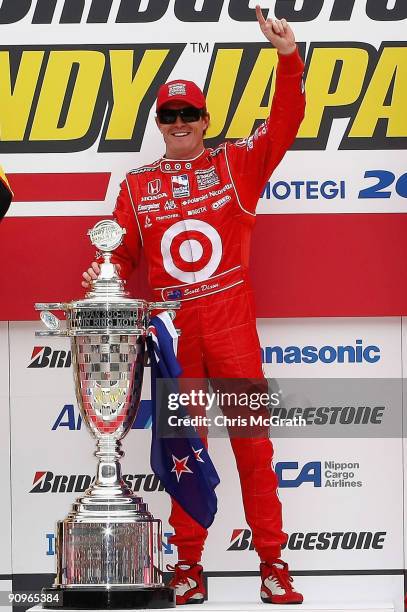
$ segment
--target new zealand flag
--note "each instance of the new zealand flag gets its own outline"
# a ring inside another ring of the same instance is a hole
[[[171,379],[172,392],[178,392],[178,383],[177,378],[181,373],[181,368],[175,356],[173,340],[175,336],[170,333],[169,328],[173,327],[172,322],[167,313],[152,318],[150,322],[150,333],[146,340],[151,363],[152,428],[151,465],[153,471],[159,478],[165,489],[181,506],[189,515],[205,528],[209,527],[213,522],[217,509],[217,499],[214,488],[219,484],[219,477],[206,449],[194,428],[186,428],[184,436],[176,438],[161,437],[157,436],[157,414],[161,407],[157,406],[157,396],[156,381],[160,378]]]

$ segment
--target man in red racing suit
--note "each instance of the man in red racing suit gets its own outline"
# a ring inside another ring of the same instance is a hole
[[[269,118],[248,138],[235,142],[227,142],[214,149],[205,149],[202,140],[205,128],[205,100],[197,85],[187,81],[173,81],[160,88],[157,105],[157,125],[162,130],[167,147],[166,156],[153,163],[129,172],[122,184],[114,213],[115,219],[127,230],[123,245],[116,250],[114,262],[120,263],[120,273],[125,278],[129,277],[143,247],[148,265],[149,280],[157,300],[181,300],[181,308],[177,315],[177,326],[183,331],[179,341],[178,356],[185,378],[263,378],[260,347],[257,333],[253,295],[248,276],[250,236],[254,224],[256,205],[268,179],[294,140],[303,116],[305,103],[302,82],[303,63],[298,53],[292,32],[285,20],[280,21],[265,20],[257,7],[258,19],[262,30],[279,52],[275,92]],[[278,558],[287,535],[282,531],[281,505],[277,495],[277,478],[272,468],[273,448],[269,438],[234,438],[231,442],[240,478],[245,515],[252,532],[254,546],[260,557],[262,578],[261,597],[267,603],[300,603],[303,597],[293,589],[287,566]],[[177,604],[203,601],[204,591],[200,561],[207,532],[173,500],[170,521],[175,533],[171,540],[178,548],[178,562],[172,584],[177,587]],[[175,113],[176,121],[169,124],[160,122],[162,108],[185,109],[184,115]],[[199,122],[183,120],[190,106],[204,109]],[[174,141],[194,138],[199,130],[195,148]],[[85,286],[95,274],[95,267],[84,274]],[[183,145],[191,155],[177,154]]]

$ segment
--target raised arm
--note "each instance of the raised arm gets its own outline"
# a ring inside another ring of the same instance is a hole
[[[294,33],[287,22],[284,18],[280,20],[268,18],[269,19],[265,20],[259,5],[256,5],[256,16],[261,30],[268,41],[272,43],[280,55],[288,55],[292,53],[296,50],[296,45]]]
[[[256,12],[260,28],[265,36],[278,51],[278,63],[276,73],[276,85],[269,117],[247,138],[227,145],[227,151],[232,177],[239,192],[242,206],[246,211],[253,214],[260,196],[268,179],[294,141],[299,127],[304,116],[305,98],[302,76],[304,66],[296,46],[294,34],[286,20],[265,19],[257,5]]]

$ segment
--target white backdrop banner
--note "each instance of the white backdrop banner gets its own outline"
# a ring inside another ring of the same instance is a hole
[[[344,594],[340,576],[343,570],[393,576],[379,581],[374,587],[381,596],[400,597],[404,551],[403,522],[403,442],[401,437],[381,437],[373,438],[279,438],[274,441],[274,465],[280,481],[280,496],[283,504],[285,529],[289,537],[284,556],[294,571],[314,573],[326,568],[339,575],[331,596],[336,602],[369,596],[372,586],[372,575],[361,581],[347,579],[348,591]],[[73,501],[89,486],[95,473],[94,442],[81,421],[74,394],[69,348],[64,340],[50,338],[40,344],[33,334],[39,323],[10,323],[13,550],[13,572],[24,574],[53,573],[55,566],[55,521],[65,517]],[[273,356],[264,369],[269,377],[285,379],[294,376],[300,379],[351,379],[392,379],[400,381],[402,364],[401,345],[402,324],[399,318],[380,319],[259,320],[259,327],[263,356]],[[218,489],[219,509],[205,548],[204,563],[206,570],[232,576],[234,572],[252,572],[257,566],[257,556],[252,546],[251,533],[245,521],[238,476],[228,439],[210,439],[210,453],[222,479]],[[136,425],[124,441],[123,473],[126,481],[144,497],[154,515],[162,517],[164,561],[174,563],[177,550],[167,542],[173,531],[168,524],[169,500],[149,465],[150,438],[148,409],[149,383],[147,373],[142,406]],[[341,363],[331,358],[341,345],[355,348],[355,362]],[[215,580],[213,588],[222,600],[226,593]],[[301,355],[317,355],[314,363],[303,363]],[[284,362],[284,355],[300,356],[298,363]],[[304,353],[305,347],[314,347],[310,353]]]
[[[0,443],[0,462],[2,474],[2,499],[0,506],[1,541],[0,552],[0,574],[11,574],[12,570],[11,555],[11,491],[12,481],[10,477],[10,439],[9,404],[10,400],[9,387],[9,346],[8,323],[4,322],[0,322],[0,402],[1,412]]]

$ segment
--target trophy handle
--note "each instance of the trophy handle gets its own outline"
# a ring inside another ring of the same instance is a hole
[[[35,303],[34,307],[36,308],[34,309],[38,311],[43,310],[66,310],[66,306],[68,306],[64,303]]]
[[[179,301],[165,301],[161,302],[148,302],[148,308],[149,314],[153,310],[167,310],[170,317],[173,321],[176,316],[176,312],[173,310],[179,309],[181,305]]]
[[[45,336],[64,337],[69,336],[69,331],[65,329],[61,329],[60,326],[61,320],[52,313],[51,310],[66,310],[66,304],[60,303],[35,303],[35,309],[39,311],[41,320],[47,328],[47,331],[36,331],[34,335],[41,337]]]
[[[35,336],[38,337],[50,336],[57,337],[68,337],[69,335],[67,330],[60,330],[54,331],[50,330],[48,331],[35,331]]]
[[[151,310],[161,309],[164,310],[175,309],[179,309],[181,305],[179,301],[164,301],[162,302],[149,302],[148,305],[148,309]]]

